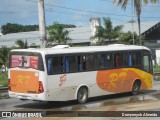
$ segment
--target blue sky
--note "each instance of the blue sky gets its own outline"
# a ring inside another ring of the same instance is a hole
[[[132,19],[132,9],[131,5],[128,5],[125,11],[121,9],[121,7],[116,5],[115,3],[114,6],[112,0],[44,0],[45,2],[45,7],[46,11],[45,12],[47,25],[51,25],[52,23],[56,21],[60,23],[69,24],[73,24],[77,26],[89,26],[89,19],[93,17],[99,17],[101,18],[106,17],[110,17],[113,23],[116,24],[125,24]],[[2,25],[8,23],[16,23],[26,25],[34,24],[38,24],[38,9],[37,4],[38,0],[0,0],[0,25]],[[160,12],[159,14],[160,8],[160,3],[156,5],[149,4],[142,7],[141,21],[145,22],[148,21],[150,22],[155,21],[160,21]],[[69,8],[73,8],[71,11],[71,9],[66,9],[60,8],[63,7]],[[94,11],[92,12],[84,12],[86,11]],[[134,17],[135,21],[136,20],[138,18]],[[99,12],[99,14],[95,13],[93,12]],[[134,16],[136,16],[135,12],[134,11]],[[56,6],[62,6],[60,7],[55,7]],[[73,10],[73,9],[79,9],[77,10]]]

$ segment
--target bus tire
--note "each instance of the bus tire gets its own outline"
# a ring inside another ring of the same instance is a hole
[[[136,80],[133,84],[132,89],[132,95],[136,95],[139,94],[141,87],[141,81],[140,80]]]
[[[77,94],[77,99],[78,103],[82,104],[86,102],[88,99],[88,91],[86,87],[80,87]]]

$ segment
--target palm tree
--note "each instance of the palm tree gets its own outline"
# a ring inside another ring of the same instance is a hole
[[[10,49],[5,46],[2,46],[0,49],[0,66],[4,65],[7,66],[8,66],[8,60]]]
[[[46,44],[51,45],[53,44],[51,43],[62,44],[67,44],[67,40],[70,40],[69,36],[68,38],[69,31],[65,30],[65,29],[64,25],[60,24],[55,22],[53,25],[48,27],[49,36],[48,43]]]
[[[139,34],[139,44],[142,45],[141,38],[141,29],[140,22],[140,18],[142,7],[142,1],[145,5],[146,3],[147,5],[149,0],[132,0],[133,3],[131,4],[133,4],[136,11],[137,18],[138,22]],[[122,7],[122,9],[126,9],[126,7],[128,3],[129,0],[113,0],[113,3],[118,3],[116,4]],[[158,0],[151,0],[149,1],[153,4],[155,4],[160,1]]]
[[[25,42],[22,40],[20,39],[16,41],[16,45],[18,45],[18,48],[23,49],[24,49],[25,45]]]
[[[112,24],[112,23],[109,17],[107,18],[103,18],[104,22],[104,27],[100,26],[98,26],[96,27],[96,31],[95,36],[92,36],[91,39],[95,39],[98,38],[98,43],[97,41],[98,46],[100,43],[100,45],[105,43],[105,40],[108,39],[110,43],[112,39],[116,39],[117,38],[121,35],[122,31],[121,33],[123,26],[121,25],[113,27]]]

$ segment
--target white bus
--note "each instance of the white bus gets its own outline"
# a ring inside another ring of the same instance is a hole
[[[42,49],[20,49],[12,50],[10,53],[9,86],[9,96],[21,99],[27,99],[41,101],[61,101],[76,100],[80,103],[85,103],[88,98],[98,96],[118,93],[127,92],[131,92],[134,94],[138,94],[140,90],[152,88],[153,75],[153,71],[152,62],[150,51],[148,48],[142,46],[124,45],[110,45],[106,46],[99,46],[77,47],[67,47],[63,46],[62,48],[58,47]]]

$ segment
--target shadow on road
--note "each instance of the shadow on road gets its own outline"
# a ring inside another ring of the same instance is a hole
[[[83,104],[81,104],[81,105],[77,103],[77,101],[73,100],[75,101],[65,101],[61,102],[57,101],[51,102],[37,102],[25,103],[21,105],[14,106],[14,107],[19,108],[27,109],[32,110],[38,109],[39,110],[48,110],[52,109],[59,110],[64,107],[67,108],[67,106],[69,110],[75,110],[87,107],[88,104],[93,104],[92,106],[94,106],[94,104],[98,103],[102,102],[105,106],[113,104],[118,104],[123,103],[123,104],[128,101],[129,102],[133,102],[146,99],[146,98],[153,99],[150,97],[143,97],[148,95],[146,94],[153,94],[159,91],[155,90],[146,90],[144,91],[140,91],[142,92],[138,95],[134,96],[130,93],[122,93],[110,95],[101,96],[97,97],[90,98],[87,103]],[[114,101],[121,101],[119,102],[112,102]],[[160,97],[160,91],[159,93],[159,99]],[[127,99],[127,101],[123,100],[126,99]]]

